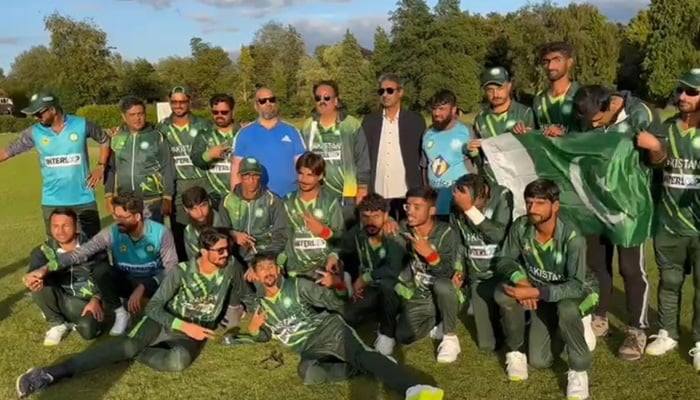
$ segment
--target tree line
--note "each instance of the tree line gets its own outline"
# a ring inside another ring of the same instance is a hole
[[[386,72],[398,73],[404,80],[406,105],[413,109],[423,110],[428,99],[437,89],[448,88],[454,91],[463,110],[475,111],[483,100],[478,77],[484,68],[504,66],[512,73],[518,98],[526,104],[546,81],[536,58],[538,46],[549,41],[562,40],[570,42],[576,50],[575,79],[585,83],[596,83],[631,91],[651,103],[661,106],[668,104],[677,76],[700,63],[700,5],[700,0],[654,0],[626,24],[612,22],[591,4],[572,4],[562,7],[549,2],[528,5],[508,14],[477,15],[461,10],[459,0],[441,0],[431,9],[424,0],[401,0],[390,15],[391,29],[376,28],[373,50],[362,48],[350,30],[339,43],[318,46],[312,54],[306,54],[304,41],[295,27],[274,21],[266,22],[255,34],[251,43],[241,47],[238,59],[234,61],[223,48],[194,36],[189,42],[190,56],[170,56],[154,63],[145,59],[125,60],[109,45],[107,34],[90,20],[78,21],[57,13],[45,17],[45,28],[51,34],[48,45],[33,46],[17,56],[6,76],[0,72],[0,87],[8,93],[19,110],[34,91],[47,88],[57,92],[68,112],[89,104],[113,104],[129,93],[151,101],[163,100],[171,86],[185,85],[191,90],[198,106],[205,106],[209,96],[216,92],[232,93],[241,107],[250,107],[256,86],[263,84],[273,89],[280,100],[283,115],[290,117],[305,116],[313,106],[312,86],[317,80],[334,79],[339,83],[341,97],[349,113],[362,114],[377,106],[377,77]]]

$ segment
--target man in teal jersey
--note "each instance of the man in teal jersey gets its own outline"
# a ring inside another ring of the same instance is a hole
[[[108,211],[112,212],[112,200],[115,195],[123,191],[133,192],[142,197],[150,213],[150,218],[163,224],[165,215],[170,215],[172,208],[172,198],[175,189],[173,160],[170,151],[170,147],[162,134],[151,125],[146,122],[146,105],[142,100],[134,96],[126,96],[121,102],[120,106],[124,123],[117,133],[111,139],[112,154],[105,187]]]
[[[687,273],[692,275],[693,282],[692,347],[688,353],[693,359],[693,368],[700,373],[700,259],[697,255],[700,250],[700,204],[698,200],[700,187],[700,110],[700,68],[695,68],[683,75],[677,84],[676,95],[676,105],[680,113],[667,122],[657,134],[663,138],[667,148],[667,159],[662,161],[662,179],[654,184],[660,192],[660,200],[657,204],[656,213],[658,229],[654,238],[654,248],[659,271],[658,305],[659,317],[659,332],[652,336],[655,340],[646,347],[646,354],[657,356],[663,355],[677,348],[680,337],[679,325],[682,290]]]
[[[47,235],[50,235],[49,217],[54,208],[69,207],[75,210],[78,215],[80,228],[88,237],[93,237],[100,229],[100,220],[93,188],[102,181],[110,152],[109,139],[102,129],[81,117],[64,114],[57,97],[49,92],[38,92],[31,97],[29,106],[21,111],[27,115],[35,118],[39,122],[21,132],[18,139],[0,152],[0,163],[33,148],[37,149],[42,175],[42,206]],[[97,168],[90,173],[87,140],[88,136],[100,144],[100,154]]]
[[[249,326],[249,335],[230,335],[224,338],[224,344],[238,344],[264,342],[274,338],[301,355],[301,361],[298,367],[298,373],[304,384],[319,384],[342,381],[361,374],[370,374],[381,380],[384,386],[411,400],[438,400],[443,398],[443,390],[420,384],[393,360],[371,349],[363,343],[356,332],[337,313],[344,305],[343,296],[348,294],[341,278],[327,272],[321,273],[316,283],[305,279],[283,277],[273,254],[259,253],[253,262],[256,278],[264,287],[264,293],[256,300],[256,309]]]
[[[100,292],[93,278],[93,270],[98,263],[109,269],[107,253],[101,253],[91,257],[88,261],[61,271],[49,273],[44,280],[38,281],[25,276],[25,284],[32,292],[32,297],[51,327],[46,333],[43,346],[57,346],[73,328],[86,340],[91,340],[100,334],[104,315]],[[56,208],[50,216],[51,230],[51,238],[31,251],[29,265],[29,272],[42,267],[59,254],[71,251],[87,242],[87,238],[77,231],[77,215],[73,210],[66,208]]]
[[[300,275],[313,278],[317,275],[316,270],[339,272],[339,257],[338,252],[344,227],[343,217],[339,198],[322,184],[325,172],[325,162],[321,155],[311,152],[305,152],[296,162],[298,178],[298,190],[290,194],[284,201],[284,205],[289,223],[287,242],[284,252],[280,256],[279,261],[285,268],[287,274],[293,277]]]
[[[485,70],[482,74],[481,82],[488,104],[474,119],[474,128],[476,139],[472,139],[468,145],[469,156],[482,174],[486,175],[491,181],[496,182],[492,171],[488,165],[488,161],[481,150],[481,140],[490,138],[505,133],[513,133],[516,126],[523,126],[529,129],[534,128],[534,116],[532,109],[512,99],[512,82],[506,69],[502,67],[496,67]]]
[[[506,356],[506,371],[510,381],[522,381],[528,379],[528,358],[531,365],[537,368],[549,368],[554,360],[552,352],[552,337],[560,335],[566,346],[569,368],[568,375],[567,398],[584,400],[589,397],[588,371],[591,365],[592,355],[586,340],[582,316],[591,312],[597,302],[597,282],[586,263],[586,240],[577,227],[566,221],[559,213],[559,188],[552,180],[538,179],[528,184],[524,191],[527,214],[515,220],[502,247],[496,269],[499,275],[506,278],[508,282],[496,290],[494,297],[501,310],[508,352]],[[526,333],[525,309],[531,310],[531,322],[529,328],[528,357],[522,351]]]
[[[452,192],[451,187],[455,180],[468,172],[466,164],[468,159],[464,154],[464,148],[472,138],[469,128],[460,122],[456,116],[457,100],[453,92],[444,89],[437,92],[429,101],[432,111],[432,124],[424,135],[422,142],[423,158],[422,165],[426,172],[426,180],[431,187],[438,191],[436,210],[438,216],[445,220],[449,217],[452,199]]]
[[[191,113],[190,93],[186,88],[179,86],[173,88],[169,94],[169,98],[172,114],[158,123],[156,127],[165,137],[170,147],[174,161],[175,173],[175,207],[170,219],[170,226],[172,230],[179,260],[184,261],[187,257],[184,241],[184,230],[188,220],[187,214],[181,202],[181,194],[190,187],[195,186],[207,187],[206,172],[194,165],[190,157],[192,144],[199,132],[214,129],[211,121],[196,116]]]
[[[361,224],[343,242],[341,259],[346,260],[349,253],[359,261],[359,274],[353,284],[353,300],[346,305],[344,316],[351,325],[360,324],[367,316],[378,315],[379,331],[373,348],[385,355],[391,355],[395,346],[396,318],[399,312],[400,302],[394,288],[407,256],[405,239],[398,235],[385,232],[384,227],[389,218],[390,203],[379,194],[370,193],[358,207]]]
[[[217,322],[225,306],[231,280],[232,262],[229,254],[230,240],[227,233],[208,228],[203,230],[200,239],[201,256],[196,259],[176,265],[168,274],[146,307],[145,315],[127,336],[88,349],[64,361],[52,366],[28,370],[17,379],[17,391],[20,398],[25,398],[61,380],[116,363],[134,359],[158,371],[175,372],[183,371],[196,360],[208,339],[213,338]]]
[[[91,257],[101,252],[111,251],[114,268],[94,277],[107,305],[115,310],[115,323],[109,334],[118,336],[125,331],[130,319],[129,311],[134,314],[140,311],[142,299],[153,295],[164,276],[166,271],[175,267],[178,262],[172,234],[164,225],[143,217],[144,206],[143,200],[132,193],[122,193],[113,199],[115,224],[102,230],[86,243],[73,251],[61,254],[44,266],[30,273],[28,278],[43,280],[48,273],[86,262]],[[124,307],[120,298],[127,299],[128,312]]]
[[[370,175],[370,163],[366,137],[359,119],[346,114],[340,110],[339,88],[335,81],[321,81],[313,86],[316,115],[306,120],[301,131],[305,143],[308,149],[323,156],[326,163],[326,173],[324,179],[324,185],[340,198],[347,229],[355,217],[355,205],[360,203],[367,194]]]
[[[453,188],[453,195],[455,206],[450,222],[453,228],[459,233],[466,251],[465,268],[476,327],[477,345],[481,350],[494,351],[501,331],[500,317],[498,307],[494,300],[494,292],[500,281],[495,273],[498,252],[506,236],[512,220],[513,208],[513,196],[510,190],[491,181],[481,174],[469,174],[458,179]]]
[[[608,238],[602,235],[588,235],[587,240],[587,259],[590,269],[595,272],[600,286],[600,302],[593,315],[592,327],[596,335],[602,337],[607,336],[609,331],[607,314],[612,305],[613,293],[613,253],[617,250],[619,271],[623,279],[627,310],[627,321],[626,336],[617,353],[622,360],[639,360],[643,355],[647,340],[645,330],[650,326],[647,318],[650,285],[648,281],[644,243],[627,247],[613,245]],[[580,87],[574,98],[575,110],[583,130],[587,132],[605,134],[609,132],[621,133],[633,141],[642,163],[649,164],[651,159],[663,158],[665,152],[661,142],[651,132],[656,132],[660,123],[658,113],[628,92],[617,92],[600,85],[589,85]]]
[[[571,80],[571,73],[574,68],[574,51],[571,45],[565,42],[552,42],[542,46],[538,53],[538,59],[547,76],[549,83],[547,88],[537,93],[533,100],[533,108],[535,113],[537,128],[543,131],[545,136],[560,136],[569,131],[580,131],[577,122],[577,117],[574,109],[573,98],[580,85]],[[522,122],[514,128],[514,133],[521,134],[531,130]]]
[[[191,156],[192,161],[195,166],[205,171],[209,184],[209,191],[213,208],[218,209],[224,197],[230,192],[231,150],[233,139],[238,129],[238,124],[234,121],[235,101],[232,96],[225,94],[214,94],[210,100],[210,107],[213,119],[216,126],[212,129],[199,132],[192,145]]]

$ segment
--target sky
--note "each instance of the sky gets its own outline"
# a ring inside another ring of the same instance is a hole
[[[388,15],[396,6],[396,0],[121,0],[32,0],[27,2],[9,1],[3,6],[0,36],[0,66],[7,74],[16,55],[35,45],[48,44],[49,36],[44,29],[43,18],[55,11],[77,20],[90,19],[107,33],[109,44],[126,59],[144,58],[154,62],[162,58],[173,55],[189,56],[189,39],[195,35],[236,55],[242,45],[250,43],[255,33],[265,22],[273,20],[292,25],[302,34],[310,53],[318,44],[337,43],[348,28],[352,31],[364,47],[371,48],[376,26],[389,27]],[[599,6],[603,13],[615,21],[626,22],[640,9],[648,6],[649,0],[588,0],[588,2]],[[516,10],[529,2],[525,0],[476,1],[462,0],[462,9],[473,13],[486,14],[490,12],[505,13]],[[558,0],[559,5],[569,4],[572,0]],[[429,0],[428,4],[433,6],[437,0]]]

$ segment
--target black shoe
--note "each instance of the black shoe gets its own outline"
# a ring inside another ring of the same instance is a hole
[[[27,398],[34,393],[43,390],[52,383],[53,383],[54,379],[45,369],[41,368],[36,369],[32,368],[17,378],[16,384],[16,388],[18,396],[21,399]]]

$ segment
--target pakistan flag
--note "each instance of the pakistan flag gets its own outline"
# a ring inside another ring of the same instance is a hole
[[[482,148],[490,162],[491,167],[498,182],[513,191],[515,204],[514,217],[526,214],[523,196],[525,185],[538,178],[552,179],[560,186],[560,201],[563,214],[576,223],[584,234],[606,234],[614,244],[626,247],[642,244],[651,234],[653,209],[651,193],[649,187],[649,174],[641,164],[639,153],[634,147],[633,142],[621,133],[571,133],[559,138],[544,137],[540,132],[534,131],[525,135],[504,134],[482,141]]]

